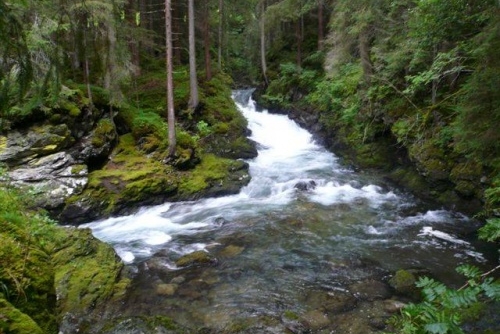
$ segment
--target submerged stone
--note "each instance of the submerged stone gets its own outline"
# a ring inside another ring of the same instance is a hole
[[[217,259],[207,252],[200,250],[201,251],[196,251],[185,255],[180,258],[175,262],[176,266],[180,267],[197,266],[208,266],[217,264]]]

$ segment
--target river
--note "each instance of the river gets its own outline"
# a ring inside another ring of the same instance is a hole
[[[388,315],[381,306],[383,302],[399,300],[387,283],[396,270],[403,268],[419,268],[452,285],[461,281],[454,273],[454,268],[461,263],[480,265],[487,263],[482,245],[474,241],[472,233],[477,227],[476,222],[459,213],[442,209],[430,203],[425,203],[400,190],[390,186],[379,176],[355,171],[341,164],[338,157],[314,142],[312,135],[284,116],[257,111],[248,91],[235,91],[234,97],[239,109],[248,120],[251,137],[258,145],[258,157],[249,161],[251,182],[236,195],[148,207],[132,215],[112,218],[86,224],[98,238],[113,245],[119,255],[135,273],[134,284],[121,311],[123,315],[160,314],[169,316],[187,328],[219,332],[277,333],[309,331],[367,333],[378,332]],[[217,260],[211,266],[176,268],[175,260],[196,250],[207,251]]]

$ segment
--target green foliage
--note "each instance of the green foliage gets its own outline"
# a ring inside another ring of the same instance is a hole
[[[490,242],[492,242],[496,241],[500,239],[500,218],[490,218],[492,219],[488,219],[486,223],[483,227],[479,229],[479,237]]]
[[[400,315],[392,317],[389,322],[392,325],[401,333],[408,334],[448,334],[464,333],[460,326],[469,311],[476,308],[479,301],[498,301],[500,298],[500,281],[486,276],[490,273],[483,273],[476,267],[468,265],[463,265],[457,268],[457,272],[466,277],[467,283],[459,289],[450,288],[439,282],[427,277],[421,277],[415,285],[422,290],[423,301],[417,304],[410,304],[403,308]]]
[[[331,78],[326,78],[317,85],[315,91],[308,95],[307,101],[313,105],[321,111],[321,121],[326,125],[332,127],[338,121],[346,123],[353,123],[360,108],[360,102],[357,93],[357,88],[362,76],[362,71],[359,64],[349,63],[341,67],[336,75]]]
[[[271,103],[283,106],[287,106],[296,100],[296,95],[310,92],[310,91],[318,77],[318,71],[312,70],[304,69],[292,63],[280,64],[280,72],[277,78],[271,81],[265,95],[262,95],[264,99]]]
[[[196,125],[197,131],[200,137],[205,137],[211,134],[213,130],[210,127],[204,120],[198,121]]]

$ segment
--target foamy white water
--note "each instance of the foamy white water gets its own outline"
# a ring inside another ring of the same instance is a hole
[[[167,250],[175,256],[206,248],[208,244],[218,243],[217,238],[235,230],[261,224],[275,224],[284,219],[292,220],[309,213],[311,221],[318,221],[307,234],[311,240],[315,238],[331,252],[355,251],[360,254],[375,254],[382,258],[388,256],[386,252],[389,247],[405,249],[416,246],[415,255],[422,251],[422,260],[406,259],[396,259],[403,262],[427,261],[427,248],[445,249],[446,243],[452,242],[456,246],[450,256],[477,257],[477,252],[470,243],[435,229],[431,226],[456,222],[467,222],[469,218],[444,210],[428,210],[411,214],[403,214],[404,208],[415,206],[411,198],[376,184],[371,179],[353,172],[340,164],[336,156],[314,142],[312,135],[285,116],[256,111],[253,100],[242,100],[235,96],[239,110],[248,120],[251,137],[258,145],[258,157],[248,161],[252,180],[239,194],[218,198],[212,198],[189,202],[171,203],[145,208],[132,215],[102,220],[83,225],[92,229],[95,236],[112,244],[125,263],[137,262],[148,258],[160,250]],[[338,243],[339,249],[329,249],[331,241]],[[245,233],[260,233],[257,229]],[[301,183],[306,189],[299,190]],[[309,218],[300,218],[307,223]]]

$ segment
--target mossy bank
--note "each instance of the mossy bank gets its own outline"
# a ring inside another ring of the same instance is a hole
[[[27,209],[30,198],[23,197],[15,190],[2,187],[0,191],[2,206],[0,210],[0,237],[2,245],[0,249],[0,260],[2,264],[0,272],[0,333],[56,333],[70,324],[72,328],[78,328],[92,322],[93,318],[106,302],[119,297],[130,283],[123,271],[124,267],[112,248],[94,238],[89,230],[59,227],[43,213]]]

